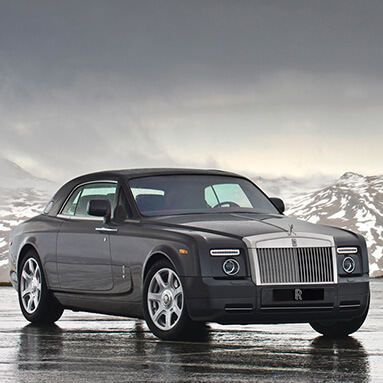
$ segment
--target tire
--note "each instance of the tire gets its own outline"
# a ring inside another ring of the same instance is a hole
[[[180,278],[172,265],[167,260],[161,260],[153,265],[149,271],[144,281],[143,292],[143,305],[144,317],[149,328],[156,337],[165,340],[191,340],[198,337],[199,333],[204,331],[205,323],[193,322],[189,316],[185,302],[185,297],[183,287]]]
[[[365,313],[360,317],[355,318],[349,321],[331,321],[311,322],[310,324],[313,329],[318,332],[327,337],[336,338],[340,338],[345,337],[357,331],[363,324],[368,314],[369,308],[370,299],[368,299],[367,307]]]
[[[19,272],[18,295],[20,308],[25,318],[32,323],[53,323],[59,319],[63,313],[63,309],[47,288],[43,271],[38,255],[34,250],[29,250],[23,260],[22,260]]]

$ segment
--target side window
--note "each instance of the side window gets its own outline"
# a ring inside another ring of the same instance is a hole
[[[87,207],[90,200],[97,199],[107,199],[111,204],[112,212],[115,206],[116,193],[117,183],[105,183],[98,183],[88,184],[78,188],[73,193],[65,205],[61,213],[61,214],[66,215],[84,217],[90,217],[87,213]]]
[[[74,191],[65,205],[61,212],[61,214],[66,215],[73,216],[75,213],[76,208],[79,198],[80,197],[83,190],[83,187],[79,187]]]
[[[205,189],[205,200],[208,205],[208,206],[213,207],[217,205],[219,203],[218,196],[216,195],[212,186],[210,186]]]

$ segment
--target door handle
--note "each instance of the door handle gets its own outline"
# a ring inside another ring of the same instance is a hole
[[[100,227],[99,228],[95,228],[96,231],[106,233],[117,233],[118,231],[118,229],[116,228]]]

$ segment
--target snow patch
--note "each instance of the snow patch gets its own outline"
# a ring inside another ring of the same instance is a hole
[[[315,224],[316,223],[320,220],[320,217],[318,216],[311,216],[308,220],[308,222]]]
[[[374,272],[378,272],[381,271],[376,263],[372,263],[374,264],[370,264],[370,267],[369,270],[371,276]]]
[[[380,260],[378,259],[382,258],[383,254],[383,246],[376,246],[376,248],[371,254],[376,260]]]
[[[328,219],[339,219],[345,217],[346,213],[344,210],[342,210],[328,217]]]
[[[9,227],[3,225],[5,224],[0,224],[0,232],[3,231],[9,231],[12,229]]]

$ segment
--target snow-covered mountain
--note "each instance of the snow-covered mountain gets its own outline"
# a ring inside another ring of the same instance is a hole
[[[289,201],[300,195],[305,194],[316,192],[334,182],[336,181],[331,178],[322,176],[310,179],[296,180],[291,179],[283,177],[278,178],[274,179],[268,179],[261,177],[249,177],[270,197],[278,197],[282,199],[289,204]]]
[[[259,177],[251,177],[269,196],[281,197],[284,201],[286,206],[286,215],[313,222],[341,227],[358,232],[365,236],[369,248],[370,258],[370,276],[383,276],[383,176],[367,177],[353,173],[347,173],[337,180],[323,185],[323,180],[298,181],[284,178],[274,179],[266,179]],[[19,223],[33,216],[41,213],[55,191],[59,186],[47,180],[35,177],[12,162],[0,158],[0,282],[8,281],[8,243],[11,230]]]
[[[4,282],[8,281],[8,245],[10,232],[17,224],[31,217],[41,213],[57,187],[55,184],[47,180],[35,177],[12,162],[5,159],[0,158],[0,282]]]
[[[300,193],[288,200],[286,214],[300,219],[307,220],[313,223],[317,223],[341,227],[360,233],[365,237],[369,249],[370,265],[370,276],[383,276],[383,176],[373,176],[367,177],[354,173],[348,172],[332,184],[317,191],[306,193]]]

